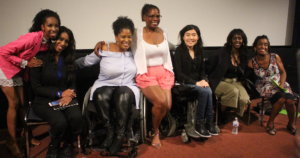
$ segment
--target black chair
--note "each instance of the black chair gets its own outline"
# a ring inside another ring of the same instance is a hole
[[[29,129],[34,126],[45,125],[49,124],[48,123],[37,116],[34,112],[31,106],[31,102],[29,102],[28,110],[27,111],[24,120],[24,124],[25,124],[24,128],[26,148],[26,157],[29,158],[30,158],[30,140]],[[80,138],[77,138],[77,145],[79,153],[81,151],[81,147]]]
[[[26,157],[29,158],[30,158],[30,139],[29,130],[31,126],[35,126],[44,125],[48,124],[48,122],[44,121],[40,118],[34,113],[32,108],[31,106],[31,102],[29,102],[29,106],[26,114],[24,120],[25,124],[24,131],[25,135],[26,151]]]
[[[215,106],[216,114],[216,121],[218,125],[220,123],[218,122],[222,119],[223,119],[225,118],[221,116],[223,115],[220,107],[222,106],[219,100],[221,99],[217,97],[215,97],[216,107]],[[247,106],[247,109],[244,114],[243,121],[245,121],[246,125],[250,125],[251,121],[251,104],[250,102]]]

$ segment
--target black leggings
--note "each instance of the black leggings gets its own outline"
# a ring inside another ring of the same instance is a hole
[[[34,112],[41,118],[49,123],[51,128],[50,132],[51,136],[55,139],[64,140],[69,143],[70,142],[74,141],[75,138],[81,133],[83,122],[81,112],[79,106],[74,106],[67,108],[64,110],[54,110],[47,104],[34,104],[33,107]]]
[[[109,124],[114,124],[115,126],[116,134],[124,134],[125,130],[126,130],[126,126],[130,117],[128,116],[131,114],[135,101],[134,93],[133,93],[131,89],[126,86],[105,86],[103,87],[97,88],[94,93],[93,98],[97,112],[100,113],[106,125]]]

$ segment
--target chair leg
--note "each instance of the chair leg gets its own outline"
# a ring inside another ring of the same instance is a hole
[[[216,121],[215,119],[216,125],[218,125],[219,117],[219,106],[218,108],[219,104],[217,103],[215,107],[215,117]]]
[[[247,110],[248,112],[247,125],[250,125],[251,117],[251,103],[249,103],[248,106]]]
[[[29,158],[30,158],[30,145],[29,132],[29,128],[27,124],[25,123],[24,131],[25,135],[26,150],[26,157]]]
[[[77,143],[78,151],[80,154],[82,150],[81,147],[81,143],[80,138],[81,140],[80,136],[77,136]]]
[[[265,109],[264,110],[265,106],[264,108],[265,104],[265,98],[262,98],[262,100],[260,104],[259,102],[260,108],[259,112],[260,126],[263,126],[263,124]]]
[[[298,96],[296,102],[295,106],[296,106],[295,116],[294,123],[296,127],[297,117],[298,119],[298,114],[299,110],[298,112],[299,108],[299,98]]]

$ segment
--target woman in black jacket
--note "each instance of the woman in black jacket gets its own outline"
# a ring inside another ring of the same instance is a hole
[[[246,68],[247,62],[247,38],[243,30],[239,29],[233,29],[229,34],[227,38],[227,42],[225,43],[224,47],[218,54],[213,63],[214,67],[209,75],[209,79],[212,89],[215,94],[220,100],[222,107],[222,111],[227,107],[237,108],[237,115],[242,117],[246,108],[245,107],[250,103],[249,96],[247,92],[243,86],[241,82],[242,78],[244,78],[244,72]]]
[[[203,44],[199,28],[194,25],[186,25],[180,32],[180,38],[181,42],[177,48],[175,54],[174,59],[174,63],[175,77],[176,81],[187,86],[192,87],[192,91],[196,93],[198,102],[196,123],[196,127],[197,131],[193,132],[186,127],[188,136],[190,136],[198,134],[202,137],[209,137],[212,135],[218,135],[218,131],[214,123],[213,118],[212,90],[209,86],[204,66],[203,53]],[[185,126],[192,123],[188,122]]]
[[[75,85],[75,69],[74,60],[75,42],[73,34],[68,28],[62,26],[59,31],[58,38],[52,46],[50,50],[44,53],[40,53],[38,57],[43,61],[43,65],[41,67],[33,68],[30,71],[31,83],[35,97],[33,103],[33,110],[38,116],[49,123],[51,128],[50,131],[51,141],[49,145],[46,158],[55,158],[59,155],[62,157],[71,157],[72,155],[73,143],[76,137],[80,134],[82,125],[82,119],[79,106],[74,106],[68,107],[62,110],[55,110],[49,106],[49,102],[58,100],[61,107],[68,105],[72,101],[76,98]],[[62,140],[65,143],[60,153],[58,153]]]

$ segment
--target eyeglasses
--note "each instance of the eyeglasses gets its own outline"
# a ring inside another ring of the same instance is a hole
[[[163,16],[159,15],[147,15],[147,17],[152,18],[161,18]]]

